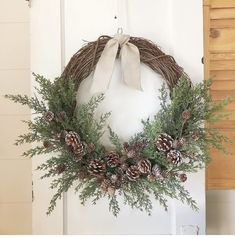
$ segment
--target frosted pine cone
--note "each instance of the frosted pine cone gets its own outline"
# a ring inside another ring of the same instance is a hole
[[[165,133],[161,133],[158,137],[156,141],[156,146],[159,151],[166,152],[170,150],[173,146],[173,138],[169,135]]]
[[[141,173],[146,174],[151,172],[151,162],[147,159],[143,159],[139,161],[138,164],[138,168]]]
[[[53,120],[54,118],[54,113],[50,111],[47,111],[43,113],[43,118],[47,121],[49,122]]]
[[[105,164],[106,163],[102,160],[96,159],[92,159],[89,164],[88,167],[88,171],[91,175],[98,176],[104,175],[103,174],[104,172],[106,167]]]
[[[136,181],[140,176],[140,172],[138,168],[138,167],[139,166],[133,165],[131,166],[127,169],[126,174],[129,180],[132,181]]]
[[[167,160],[171,162],[172,164],[177,165],[181,162],[181,155],[180,151],[176,150],[170,150],[167,154]]]
[[[73,150],[76,155],[80,157],[84,156],[85,154],[85,150],[84,146],[82,142],[80,142],[78,143],[73,145]]]
[[[118,165],[120,161],[119,160],[120,157],[119,157],[118,153],[112,151],[108,153],[106,157],[107,163],[108,166],[112,168],[117,167],[117,165]]]
[[[79,143],[80,143],[80,137],[76,132],[72,131],[71,131],[66,134],[65,139],[66,144],[70,146],[70,145],[74,146]]]
[[[153,173],[156,177],[157,176],[161,175],[162,170],[160,166],[157,164],[155,164],[152,169],[152,175]]]
[[[101,184],[101,191],[103,192],[107,192],[108,191],[108,187],[111,186],[111,181],[108,179],[104,179]]]

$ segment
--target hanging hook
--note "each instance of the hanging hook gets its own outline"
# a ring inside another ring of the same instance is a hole
[[[117,34],[123,34],[123,28],[122,27],[118,27],[117,32]]]
[[[28,3],[29,9],[31,6],[31,0],[26,0]]]

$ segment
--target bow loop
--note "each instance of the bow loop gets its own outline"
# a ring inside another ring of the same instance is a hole
[[[98,62],[94,73],[92,87],[91,85],[91,90],[93,93],[97,92],[101,92],[105,91],[108,87],[111,79],[116,58],[119,46],[119,44],[121,49],[120,51],[121,65],[122,75],[124,82],[130,87],[142,91],[140,77],[140,56],[138,48],[136,46],[129,42],[131,36],[122,34],[116,34],[113,38],[109,40],[106,44]]]

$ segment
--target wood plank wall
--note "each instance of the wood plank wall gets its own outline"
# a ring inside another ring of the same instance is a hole
[[[214,78],[214,82],[210,92],[214,100],[218,101],[235,92],[235,0],[204,0],[204,53],[205,75],[205,79],[212,77]],[[235,144],[225,146],[231,154],[226,155],[215,150],[212,150],[212,161],[207,170],[206,177],[207,189],[230,189],[235,188]],[[226,136],[233,141],[235,141],[235,112],[227,119],[213,124],[209,124],[208,127],[218,128],[222,134]],[[231,104],[226,107],[226,111],[230,111],[235,110],[235,100]]]

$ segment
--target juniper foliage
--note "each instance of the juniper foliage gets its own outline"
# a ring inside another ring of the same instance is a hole
[[[29,132],[18,137],[16,145],[36,142],[36,147],[24,152],[24,156],[31,157],[41,154],[49,154],[50,158],[36,169],[44,171],[42,178],[52,177],[51,188],[57,190],[50,203],[47,214],[51,213],[56,205],[56,201],[62,197],[63,192],[67,192],[71,186],[75,184],[75,191],[80,193],[79,197],[83,205],[90,198],[95,205],[99,199],[106,197],[109,201],[109,208],[116,217],[120,210],[118,199],[122,197],[124,204],[134,208],[139,209],[151,214],[153,197],[167,210],[167,198],[177,199],[191,206],[194,211],[198,209],[196,203],[176,176],[168,176],[160,180],[150,181],[143,177],[134,182],[127,182],[112,195],[107,195],[101,192],[97,179],[91,176],[88,171],[88,163],[91,158],[104,158],[106,150],[103,145],[99,142],[104,132],[106,121],[110,114],[109,112],[101,116],[97,121],[94,115],[99,104],[104,98],[103,94],[93,98],[86,104],[76,107],[76,87],[73,79],[67,80],[57,77],[53,83],[39,74],[34,74],[38,86],[36,90],[41,100],[35,95],[31,97],[24,95],[6,95],[6,98],[31,108],[35,116],[32,120],[24,121],[28,126]],[[203,126],[205,121],[215,122],[227,116],[226,112],[218,114],[231,100],[231,96],[218,103],[214,103],[209,94],[211,80],[205,81],[194,86],[186,79],[181,78],[171,94],[171,98],[169,102],[169,93],[164,84],[160,91],[161,109],[152,120],[143,121],[143,131],[133,136],[129,142],[130,145],[143,138],[147,139],[148,143],[140,152],[154,164],[158,164],[169,174],[196,172],[207,164],[210,158],[209,148],[213,147],[223,151],[222,142],[229,141],[215,129]],[[179,165],[172,165],[165,158],[163,153],[156,151],[155,140],[160,133],[166,133],[176,140],[184,138],[187,142],[180,148],[185,160]],[[75,162],[73,153],[65,148],[65,141],[58,136],[64,130],[77,132],[83,141],[94,144],[95,149],[84,156],[82,163]],[[116,151],[120,153],[123,149],[123,143],[109,127],[110,139]],[[52,121],[46,121],[42,114],[49,111],[55,113]],[[189,119],[185,120],[181,114],[186,111],[190,114]],[[46,148],[42,145],[42,141],[50,141],[50,146]],[[192,133],[196,133],[199,137],[195,140]],[[62,167],[64,171],[57,170]]]

